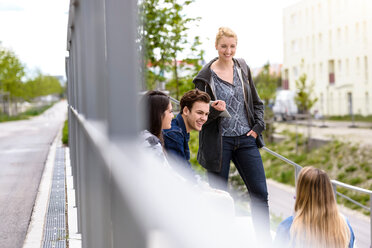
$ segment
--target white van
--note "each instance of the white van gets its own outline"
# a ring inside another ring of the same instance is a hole
[[[296,104],[295,101],[295,93],[294,91],[286,90],[281,90],[277,92],[275,102],[273,106],[274,120],[278,121],[283,120],[283,121],[287,120],[291,120],[295,119],[295,115],[298,113],[298,109]]]

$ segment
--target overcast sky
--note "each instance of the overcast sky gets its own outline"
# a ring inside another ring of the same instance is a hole
[[[251,67],[258,67],[269,61],[273,63],[281,63],[283,55],[282,42],[282,14],[283,8],[299,1],[297,0],[197,0],[192,5],[192,9],[188,11],[189,15],[202,17],[199,27],[193,28],[191,35],[201,35],[203,43],[202,47],[206,52],[206,61],[217,55],[214,46],[215,35],[219,26],[227,26],[233,29],[238,35],[238,44],[237,57],[244,57]],[[52,75],[65,75],[66,42],[69,0],[0,0],[0,40],[4,46],[13,50],[30,71],[39,69],[44,73]]]

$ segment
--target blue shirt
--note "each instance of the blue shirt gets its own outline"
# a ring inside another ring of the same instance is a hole
[[[169,155],[173,155],[181,159],[185,162],[186,166],[191,167],[189,160],[190,160],[190,152],[188,143],[190,138],[190,134],[186,132],[186,127],[182,116],[183,115],[179,114],[172,120],[170,129],[164,129],[163,132],[164,142],[164,146]]]
[[[293,222],[294,218],[293,216],[290,216],[279,224],[276,234],[275,241],[274,243],[280,247],[288,247],[290,240],[290,229]],[[350,242],[348,248],[353,248],[355,239],[354,233],[348,220],[349,219],[345,219],[350,230]]]

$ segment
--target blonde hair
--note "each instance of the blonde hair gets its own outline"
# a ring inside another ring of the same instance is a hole
[[[215,45],[217,45],[219,40],[223,37],[230,37],[235,38],[235,39],[237,43],[237,36],[235,32],[229,28],[227,27],[220,27],[218,30],[215,41]]]
[[[350,231],[344,217],[339,214],[331,182],[327,174],[322,170],[310,166],[302,169],[297,182],[297,189],[295,207],[295,216],[290,230],[292,247],[308,247],[335,248],[348,247],[350,240]]]

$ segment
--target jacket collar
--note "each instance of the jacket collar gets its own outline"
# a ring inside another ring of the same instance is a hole
[[[211,60],[208,64],[206,64],[198,74],[193,81],[198,80],[204,81],[206,83],[210,84],[211,74],[211,70],[210,68],[213,62],[215,62],[218,58],[219,57],[215,57],[215,58]],[[241,67],[237,59],[233,58],[234,64],[240,68]]]
[[[186,126],[185,124],[182,116],[180,112],[176,117],[177,123],[178,121],[178,125],[182,130],[182,131],[184,134],[185,135],[188,137],[187,135],[189,135],[189,133],[187,133]]]

